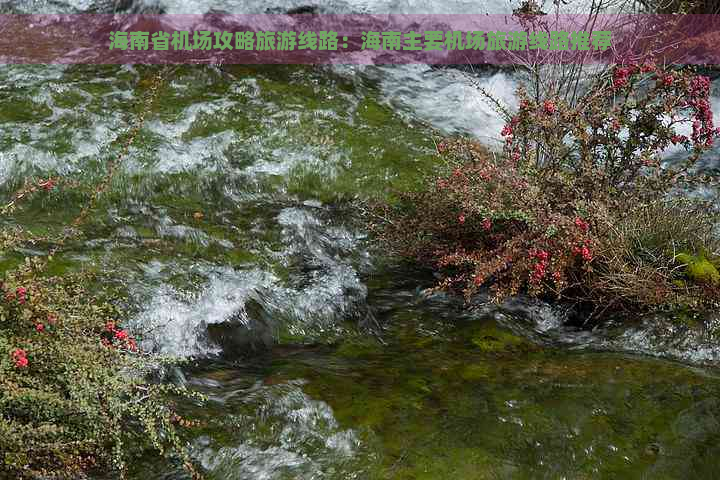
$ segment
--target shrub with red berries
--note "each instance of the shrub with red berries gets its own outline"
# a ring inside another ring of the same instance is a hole
[[[141,353],[130,333],[117,322],[120,313],[113,305],[86,287],[99,282],[89,273],[54,278],[38,275],[43,263],[36,258],[23,264],[16,270],[7,271],[0,287],[0,430],[3,434],[0,478],[55,478],[82,478],[84,467],[90,465],[103,470],[122,469],[125,462],[126,442],[131,442],[135,449],[141,440],[150,448],[170,449],[185,461],[189,460],[176,432],[177,415],[167,404],[166,395],[188,395],[183,389],[150,381],[147,376],[158,366],[158,360]]]
[[[580,204],[574,205],[570,186],[559,176],[549,183],[554,187],[544,191],[538,187],[534,173],[522,169],[516,164],[501,157],[494,157],[478,144],[461,140],[443,142],[448,163],[445,174],[433,182],[430,191],[407,194],[403,209],[392,209],[393,224],[374,224],[376,231],[399,253],[412,257],[444,274],[443,286],[470,295],[486,285],[491,286],[498,298],[518,293],[524,289],[536,294],[546,291],[561,290],[585,271],[589,265],[590,252],[594,239],[590,223],[579,216]],[[587,249],[588,254],[578,256],[574,248],[579,245]],[[415,232],[411,239],[406,232]]]
[[[529,97],[523,89],[519,89],[520,107],[516,114],[509,117],[501,134],[506,140],[504,149],[506,158],[548,172],[557,172],[574,177],[574,187],[582,190],[582,194],[587,200],[622,193],[655,197],[657,191],[667,191],[671,186],[692,181],[718,181],[710,177],[688,179],[687,173],[694,167],[701,155],[711,148],[720,131],[714,124],[709,98],[710,84],[709,78],[686,70],[667,70],[648,63],[616,66],[608,83],[589,92],[573,108],[559,100],[549,99],[539,102]],[[674,165],[663,165],[662,155],[671,145],[682,145],[687,152],[683,160]],[[691,131],[690,135],[683,135],[683,130]]]
[[[649,64],[617,66],[601,87],[588,92],[573,108],[557,98],[533,99],[520,89],[518,112],[509,115],[500,135],[505,139],[502,155],[492,155],[477,143],[465,140],[447,140],[442,143],[443,166],[423,191],[405,194],[396,205],[382,205],[376,218],[389,220],[371,223],[372,230],[394,251],[430,267],[442,276],[441,288],[463,292],[467,297],[488,286],[499,299],[522,292],[614,307],[649,308],[683,305],[695,307],[719,304],[720,285],[691,278],[678,258],[703,258],[720,268],[720,260],[711,253],[720,251],[713,237],[712,209],[698,200],[690,208],[668,194],[680,188],[718,180],[694,171],[700,157],[711,147],[719,131],[714,125],[709,100],[709,79],[687,70],[668,70]],[[662,153],[675,144],[685,147],[686,155],[673,165],[662,161]]]

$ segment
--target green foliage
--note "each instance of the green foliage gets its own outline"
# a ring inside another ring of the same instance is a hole
[[[131,337],[116,324],[121,312],[87,287],[98,281],[91,274],[83,273],[61,278],[38,276],[44,262],[28,261],[17,270],[6,274],[2,287],[0,309],[0,478],[74,478],[86,471],[118,472],[122,476],[130,448],[154,447],[161,453],[172,453],[194,473],[193,468],[178,434],[178,425],[186,422],[175,414],[168,399],[175,395],[190,395],[185,389],[148,381],[150,373],[172,361],[149,356],[138,351]]]
[[[474,333],[471,342],[483,352],[501,352],[517,348],[525,343],[520,337],[494,326],[485,326]]]
[[[383,207],[377,217],[382,220],[370,226],[390,248],[402,255],[413,258],[438,270],[444,277],[440,287],[461,291],[468,297],[489,284],[497,299],[516,294],[524,289],[536,295],[559,291],[576,283],[579,276],[584,274],[593,254],[595,239],[587,221],[577,214],[586,207],[585,203],[574,197],[572,185],[559,175],[546,178],[545,183],[539,183],[537,172],[529,167],[522,167],[490,154],[478,144],[462,140],[442,142],[441,147],[446,164],[441,169],[436,180],[430,179],[426,191],[406,194],[398,207]]]
[[[531,99],[522,88],[518,92],[520,107],[516,114],[508,117],[502,134],[505,138],[505,157],[520,165],[536,167],[539,176],[543,177],[559,173],[572,181],[574,187],[583,198],[607,201],[620,195],[630,195],[632,200],[657,198],[674,186],[713,180],[696,175],[688,179],[688,173],[701,157],[713,144],[718,132],[713,123],[709,94],[710,84],[709,78],[695,74],[691,71],[663,69],[652,64],[617,66],[600,86],[588,92],[576,106],[571,106],[558,99],[548,99],[541,102]],[[661,154],[674,144],[685,148],[687,155],[679,164],[663,165]],[[693,130],[689,136],[679,134],[680,127]]]

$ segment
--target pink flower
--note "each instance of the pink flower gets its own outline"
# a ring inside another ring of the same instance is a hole
[[[710,85],[710,81],[709,77],[703,76],[695,76],[690,83],[690,94],[694,96],[704,96],[709,94]]]
[[[530,279],[534,282],[539,282],[546,274],[546,268],[548,264],[549,254],[546,250],[540,250],[538,251],[534,251],[530,253],[530,258],[536,258],[540,261],[534,265],[532,274]]]
[[[666,86],[671,86],[673,83],[675,79],[673,75],[672,74],[668,74],[663,76],[662,81],[665,87]]]
[[[35,327],[36,331],[41,332],[43,332],[45,328],[44,324],[40,323],[37,323]]]
[[[461,213],[458,217],[458,221],[460,224],[464,224],[465,220],[465,218],[464,214]]]
[[[539,259],[544,262],[549,258],[549,255],[547,251],[541,250],[535,254],[535,257]]]
[[[547,114],[551,114],[555,113],[557,109],[556,105],[553,101],[547,100],[544,103],[544,109]]]
[[[579,217],[576,217],[574,222],[576,226],[578,226],[581,230],[586,232],[589,228],[589,224]]]
[[[484,218],[482,222],[482,227],[485,231],[489,231],[492,227],[492,223],[490,219],[488,218]]]
[[[587,261],[589,261],[593,258],[591,253],[588,247],[586,246],[582,246],[584,247],[576,247],[573,249],[573,253],[582,255],[583,259]]]
[[[501,135],[504,136],[509,136],[513,134],[513,129],[511,125],[510,124],[506,124],[508,125],[505,125],[501,132]]]
[[[655,70],[656,68],[654,64],[652,63],[645,63],[641,68],[641,72],[643,73],[647,73]]]
[[[546,273],[545,269],[547,265],[543,262],[535,264],[534,271],[533,270],[532,278],[535,282],[539,281],[544,277]]]

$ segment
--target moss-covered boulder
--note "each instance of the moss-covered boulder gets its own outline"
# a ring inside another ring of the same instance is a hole
[[[494,352],[494,353],[512,350],[526,344],[525,340],[518,336],[510,332],[500,328],[493,324],[486,324],[476,330],[472,336],[471,340],[473,344],[483,352]]]
[[[711,261],[701,256],[695,256],[681,252],[676,258],[679,263],[686,265],[685,275],[692,281],[699,284],[709,284],[716,285],[720,284],[720,273],[716,267]]]

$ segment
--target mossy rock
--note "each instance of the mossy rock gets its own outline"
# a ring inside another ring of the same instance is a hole
[[[382,347],[375,339],[350,339],[345,341],[340,345],[337,348],[335,352],[338,356],[346,358],[356,358],[371,357],[380,354],[382,351]]]
[[[490,373],[489,365],[483,364],[471,364],[464,367],[460,373],[461,379],[468,381],[476,381],[488,378]]]
[[[686,326],[692,328],[698,326],[700,323],[697,318],[695,312],[689,308],[680,308],[673,312],[672,318],[678,323]]]
[[[495,326],[487,325],[477,330],[472,337],[472,343],[481,350],[485,352],[500,352],[514,349],[526,343],[523,339],[507,331],[501,329]]]
[[[695,256],[681,252],[676,258],[679,263],[686,265],[685,273],[688,278],[695,283],[702,284],[709,284],[716,285],[720,284],[720,273],[713,263],[705,258],[700,256]]]

